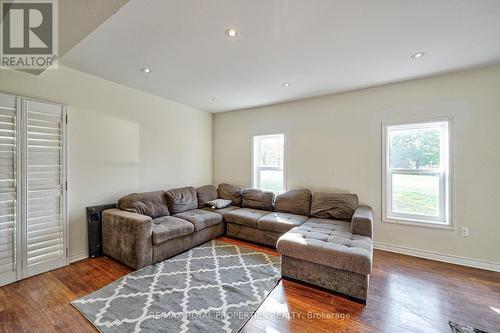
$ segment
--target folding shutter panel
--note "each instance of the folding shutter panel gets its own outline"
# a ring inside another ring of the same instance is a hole
[[[66,265],[65,222],[65,152],[64,148],[65,128],[65,111],[62,106],[53,104],[27,100],[25,106],[25,119],[24,124],[26,132],[25,141],[26,153],[25,180],[27,193],[25,210],[27,222],[26,244],[27,248],[26,269],[26,277]]]
[[[17,160],[17,124],[16,97],[0,94],[0,285],[6,284],[16,280],[16,243],[17,211]]]

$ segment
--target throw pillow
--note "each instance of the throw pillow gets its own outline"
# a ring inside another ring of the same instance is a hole
[[[212,209],[218,209],[225,208],[230,206],[232,201],[231,200],[219,199],[214,199],[216,200],[207,201],[206,203],[209,207],[210,205]]]

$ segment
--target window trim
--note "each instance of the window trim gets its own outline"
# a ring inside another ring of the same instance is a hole
[[[382,222],[387,223],[407,225],[449,230],[454,230],[453,207],[453,151],[453,117],[436,117],[432,118],[417,119],[406,121],[383,122],[381,127],[382,133],[382,167],[381,171],[382,175],[382,181],[381,185],[382,189]],[[444,139],[441,153],[444,158],[445,168],[444,172],[429,170],[419,170],[417,173],[412,170],[388,170],[389,157],[388,146],[388,128],[396,126],[421,125],[437,122],[446,122],[448,135]],[[392,191],[388,190],[391,185],[391,180],[387,179],[389,175],[398,174],[427,174],[440,174],[440,188],[446,189],[446,196],[440,199],[440,211],[444,211],[446,223],[441,222],[439,218],[422,219],[422,215],[414,215],[406,214],[398,216],[388,216],[387,204],[391,202]],[[445,146],[449,147],[446,153]]]
[[[283,132],[277,132],[279,133],[263,134],[255,134],[251,135],[251,171],[251,186],[254,188],[261,189],[257,183],[259,179],[258,172],[257,170],[271,170],[282,171],[283,175],[283,190],[275,193],[281,193],[287,190],[286,179],[286,170],[287,162],[286,164],[287,150],[287,145],[286,134]],[[281,135],[283,136],[283,164],[282,168],[278,167],[259,167],[256,165],[257,161],[256,156],[256,147],[255,142],[256,138],[271,137]]]

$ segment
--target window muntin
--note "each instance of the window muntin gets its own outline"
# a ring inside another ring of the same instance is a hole
[[[385,155],[384,166],[384,220],[391,222],[407,222],[424,223],[445,226],[450,226],[449,215],[449,140],[448,121],[435,121],[409,124],[391,125],[384,126],[384,151]]]
[[[253,176],[252,187],[277,192],[283,191],[285,187],[284,176],[284,134],[273,134],[271,135],[261,135],[253,137]]]

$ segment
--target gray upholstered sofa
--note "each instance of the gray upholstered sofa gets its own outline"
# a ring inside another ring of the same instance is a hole
[[[371,271],[373,248],[372,242],[373,214],[370,207],[359,205],[356,194],[312,192],[306,189],[288,191],[279,195],[255,189],[245,189],[227,184],[220,184],[217,189],[212,184],[197,188],[189,187],[154,192],[129,194],[118,201],[118,208],[104,211],[102,219],[103,243],[104,253],[136,269],[155,263],[224,234],[270,246],[276,246],[282,257],[282,276],[318,285],[363,300],[367,298],[368,278]],[[216,209],[206,206],[206,202],[219,198],[231,200],[231,206],[221,209]]]
[[[103,252],[135,269],[141,268],[163,260],[207,241],[223,235],[225,231],[222,214],[200,209],[204,207],[205,203],[203,196],[212,189],[214,191],[213,195],[217,196],[216,188],[210,185],[199,188],[187,187],[162,191],[129,194],[119,200],[117,209],[105,210],[102,215],[102,230]]]

